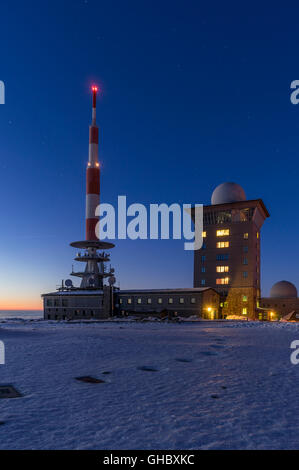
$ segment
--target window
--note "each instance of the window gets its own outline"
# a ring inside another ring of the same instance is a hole
[[[244,239],[248,239],[248,233],[244,233],[243,236]]]
[[[191,299],[191,304],[195,304],[196,302],[196,300],[193,296]]]
[[[246,253],[248,252],[248,246],[244,246],[243,248],[243,252]]]
[[[168,304],[173,304],[173,298],[168,298]]]
[[[229,247],[229,242],[227,241],[225,242],[217,242],[217,248],[225,248]]]
[[[151,304],[152,303],[152,299],[150,298],[148,298],[147,301],[148,304]]]
[[[248,272],[247,271],[243,271],[243,278],[247,278],[248,276]]]
[[[203,263],[206,259],[206,256],[204,255],[202,257],[201,255],[201,260]]]
[[[224,302],[224,307],[228,307],[228,302],[226,302],[228,301]]]
[[[229,278],[227,277],[223,278],[217,278],[216,280],[216,284],[221,285],[230,283],[229,282]]]
[[[223,306],[223,302],[221,302],[220,305],[221,309]]]
[[[184,298],[180,298],[179,301],[180,304],[184,304]]]
[[[48,299],[47,300],[46,305],[48,306],[52,306],[52,300]]]
[[[217,266],[216,268],[216,272],[229,272],[229,266]]]
[[[243,265],[248,265],[248,260],[245,256],[243,259]]]
[[[138,298],[137,300],[137,304],[141,304],[142,301],[141,298]]]
[[[247,302],[248,299],[246,295],[243,295],[242,297],[242,301],[245,302]]]
[[[123,303],[123,299],[120,299],[119,302],[121,305]]]
[[[158,298],[158,304],[162,304],[162,298]]]
[[[207,243],[203,242],[202,247],[202,249],[206,249],[206,244]]]
[[[242,314],[245,315],[247,315],[247,307],[244,307],[242,310]]]
[[[202,238],[206,238],[207,235],[205,230],[204,232],[203,230],[202,234]]]
[[[220,254],[216,256],[217,261],[227,261],[229,257],[229,255],[227,254]]]
[[[201,270],[202,273],[205,273],[206,272],[206,268],[204,267],[202,267]]]
[[[205,281],[206,283],[205,279],[202,279],[201,281],[201,285],[205,285]]]
[[[54,306],[59,306],[59,301],[60,300],[56,299],[54,301]]]
[[[128,304],[132,304],[132,299],[130,298],[128,298],[127,301]]]
[[[69,304],[68,303],[67,299],[62,299],[62,306],[65,307]]]
[[[217,237],[226,236],[230,234],[230,230],[228,229],[221,229],[223,230],[218,230],[216,231],[216,235]]]
[[[257,232],[256,237],[257,235],[257,239],[259,239],[259,232]]]

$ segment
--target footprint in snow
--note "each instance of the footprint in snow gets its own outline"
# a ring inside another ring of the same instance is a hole
[[[218,353],[211,351],[201,351],[200,354],[207,356],[214,356],[218,355]]]
[[[192,359],[184,358],[176,358],[175,360],[178,362],[187,363],[191,363],[192,361]]]
[[[137,369],[143,371],[153,372],[157,372],[159,370],[155,368],[150,366],[140,366],[142,367],[138,367]]]
[[[99,383],[105,383],[105,381],[96,378],[91,376],[82,376],[80,377],[76,377],[76,380],[87,383],[94,383],[92,384]]]

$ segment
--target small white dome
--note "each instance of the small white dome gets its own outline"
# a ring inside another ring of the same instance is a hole
[[[282,281],[275,283],[272,287],[270,293],[270,297],[273,298],[297,298],[297,290],[295,286],[295,285],[290,282],[286,281]]]
[[[237,202],[246,200],[246,195],[242,187],[236,183],[230,182],[225,182],[216,187],[212,194],[211,203],[213,205],[220,204]]]

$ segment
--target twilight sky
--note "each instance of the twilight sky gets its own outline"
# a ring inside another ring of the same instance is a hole
[[[258,2],[237,2],[112,0],[14,1],[1,0],[0,9],[0,78],[6,85],[6,105],[0,105],[0,192],[1,215],[0,309],[41,308],[40,293],[54,290],[58,283],[69,276],[75,251],[68,242],[84,238],[85,170],[88,153],[88,126],[90,122],[90,84],[96,82],[102,90],[98,106],[98,123],[100,127],[100,159],[102,163],[102,201],[115,203],[118,195],[126,195],[129,203],[209,203],[212,190],[223,181],[235,181],[242,185],[249,199],[262,198],[271,214],[262,231],[262,292],[265,296],[274,282],[285,278],[298,286],[298,233],[299,107],[290,103],[290,82],[299,78],[298,45],[298,5],[294,2],[290,8]],[[193,255],[183,250],[183,241],[117,241],[111,257],[121,288],[164,287],[192,287]]]

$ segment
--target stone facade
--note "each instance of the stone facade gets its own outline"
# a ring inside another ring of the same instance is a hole
[[[194,287],[209,286],[221,294],[222,316],[233,315],[246,315],[247,318],[254,319],[258,318],[257,303],[260,297],[260,244],[261,236],[260,231],[264,221],[269,214],[261,199],[204,206],[203,211],[203,248],[194,252]],[[248,299],[243,302],[244,297]]]

